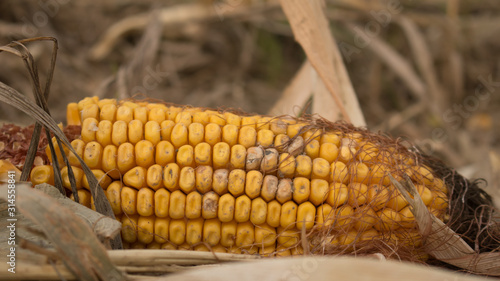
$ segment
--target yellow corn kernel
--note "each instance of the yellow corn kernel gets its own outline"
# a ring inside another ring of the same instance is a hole
[[[274,254],[278,257],[286,257],[291,256],[291,251],[288,249],[281,246],[279,246],[276,249],[276,253]]]
[[[308,142],[313,140],[317,140],[319,143],[322,133],[323,132],[319,129],[312,129],[307,131],[303,134],[303,137],[306,142]]]
[[[212,188],[213,172],[213,168],[210,166],[198,166],[195,170],[195,184],[196,188],[200,193],[204,194],[211,190]]]
[[[168,120],[170,120],[174,121],[176,117],[182,110],[182,108],[173,106],[170,106],[166,112],[166,116]]]
[[[185,167],[189,166],[190,167],[194,167],[195,162],[194,157],[194,150],[192,146],[188,145],[184,145],[179,148],[177,152],[176,159],[177,164],[181,167]]]
[[[269,202],[268,201],[267,208],[268,208],[267,213],[266,223],[271,226],[274,227],[278,227],[280,224],[281,209],[281,205],[278,201],[274,200]]]
[[[434,179],[435,179],[429,167],[423,166],[413,166],[412,169],[411,178],[419,184],[430,186],[434,185]]]
[[[209,192],[204,194],[202,200],[202,217],[205,219],[212,219],[217,217],[219,195],[212,191]]]
[[[267,214],[267,203],[261,198],[259,197],[252,200],[250,217],[250,221],[254,224],[259,225],[257,224],[262,224],[266,222]]]
[[[195,177],[195,172],[194,168],[190,167],[185,167],[181,169],[179,176],[179,186],[182,191],[187,194],[194,190],[196,178]]]
[[[334,220],[334,215],[332,206],[328,204],[322,204],[317,208],[316,223],[321,227],[329,227],[333,224]]]
[[[165,166],[163,174],[163,181],[164,185],[168,190],[172,192],[179,189],[179,185],[178,185],[180,170],[179,166],[175,163],[169,163]]]
[[[106,196],[108,200],[115,215],[119,215],[122,214],[121,193],[122,186],[122,182],[120,181],[115,181],[110,184],[106,190]]]
[[[69,103],[67,106],[66,115],[67,126],[74,125],[81,125],[80,112],[76,103]]]
[[[320,145],[319,141],[315,140],[313,140],[309,142],[306,142],[305,149],[304,149],[307,156],[308,156],[312,159],[319,157]]]
[[[86,118],[82,123],[81,132],[81,136],[82,140],[86,143],[93,141],[95,141],[96,137],[96,131],[98,131],[98,120],[94,118]]]
[[[117,154],[117,159],[116,163],[119,171],[122,174],[124,174],[131,169],[136,166],[135,158],[134,147],[131,143],[123,143],[118,147]]]
[[[362,163],[353,163],[349,165],[349,172],[351,176],[351,182],[366,183],[364,184],[368,183],[370,172],[369,168],[366,164]]]
[[[339,161],[332,163],[330,168],[330,179],[332,182],[347,183],[349,180],[349,171],[348,167],[342,162]]]
[[[133,110],[131,107],[124,105],[122,105],[118,107],[116,114],[116,120],[119,121],[124,121],[125,123],[129,123],[132,119],[133,121]]]
[[[130,143],[135,144],[144,139],[144,131],[143,124],[141,121],[137,120],[133,120],[128,123],[128,139]]]
[[[338,159],[346,164],[353,160],[357,151],[354,147],[343,145],[342,145],[339,150],[339,154]]]
[[[223,115],[225,119],[227,124],[229,125],[233,125],[237,127],[239,127],[241,124],[241,117],[238,115],[234,114],[230,112],[223,112],[225,113]]]
[[[194,150],[194,162],[198,165],[212,165],[212,150],[211,146],[207,143],[206,142],[202,142],[198,144],[197,144]]]
[[[200,123],[191,123],[188,128],[188,140],[189,144],[193,146],[193,147],[204,141],[204,126]]]
[[[414,216],[409,206],[407,206],[399,211],[401,219],[401,221],[400,223],[402,227],[410,229],[415,227],[416,225],[415,217]]]
[[[300,204],[308,200],[311,192],[310,187],[310,183],[309,179],[302,177],[297,177],[293,179],[293,188],[294,186],[293,193],[293,199],[296,203]]]
[[[33,167],[30,173],[30,181],[32,182],[33,186],[35,186],[39,184],[46,183],[53,185],[54,183],[53,169],[52,166],[48,165],[39,165],[41,166],[37,166]]]
[[[290,227],[289,228],[283,227],[278,227],[277,232],[277,241],[278,245],[284,248],[287,248],[294,247],[299,243],[300,239],[300,230]]]
[[[157,190],[163,187],[163,168],[161,165],[155,164],[148,168],[148,170],[146,176],[146,182],[147,186],[148,186],[154,190]]]
[[[192,115],[193,122],[199,123],[205,126],[209,123],[209,115],[208,113],[204,111],[199,111],[201,112],[194,112]]]
[[[235,244],[237,229],[237,222],[233,220],[233,221],[226,222],[222,222],[221,225],[221,233],[220,244],[225,247],[231,247]]]
[[[317,206],[321,204],[327,199],[329,191],[329,185],[327,181],[326,180],[318,179],[314,179],[312,180],[311,181],[311,193],[309,199],[315,206]]]
[[[155,216],[159,218],[163,218],[168,216],[169,212],[170,196],[170,192],[164,188],[157,189],[154,195],[154,198]]]
[[[310,230],[314,225],[315,220],[316,216],[316,207],[310,202],[304,202],[298,206],[297,213],[297,223],[296,227],[299,229],[305,228],[306,230]]]
[[[164,218],[156,217],[154,227],[154,231],[155,237],[154,235],[155,242],[162,244],[167,242],[169,237],[169,228],[170,218]]]
[[[278,184],[278,186],[276,194],[276,199],[282,204],[292,199],[292,198],[293,190],[292,192],[293,187],[292,184],[293,184],[291,179],[281,179]]]
[[[396,211],[390,208],[386,208],[376,213],[378,218],[379,218],[374,226],[375,229],[379,231],[392,231],[400,227],[401,217],[401,215]]]
[[[321,144],[319,152],[319,157],[324,159],[330,163],[334,162],[337,159],[338,155],[338,148],[335,144],[329,143],[325,143]]]
[[[401,193],[394,187],[392,185],[389,191],[390,197],[387,206],[388,207],[396,211],[399,211],[408,205],[408,203]]]
[[[123,241],[127,242],[128,243],[132,243],[136,242],[138,233],[138,227],[137,229],[138,221],[139,217],[135,215],[131,215],[129,216],[123,216],[121,221],[122,225],[122,229],[121,233]]]
[[[110,177],[103,171],[98,169],[91,169],[92,172],[98,181],[98,182],[102,189],[106,190],[111,183],[112,181]],[[90,188],[88,180],[85,174],[84,173],[82,180],[82,186],[87,189],[90,190]]]
[[[123,177],[123,181],[125,185],[139,189],[146,186],[146,169],[142,167],[138,166],[133,168],[127,172],[125,174]]]
[[[103,147],[104,146],[111,144],[112,126],[112,125],[111,121],[105,120],[101,121],[100,121],[98,125],[98,129],[96,133],[96,141],[100,143]]]
[[[270,246],[275,245],[277,236],[276,233],[276,228],[272,227],[265,223],[260,225],[255,226],[255,242],[257,246],[262,247],[266,247]]]
[[[261,118],[257,118],[256,129],[257,131],[264,130],[269,130],[270,128],[270,123],[272,118],[270,117],[259,117]]]
[[[153,249],[157,250],[161,249],[161,244],[154,241],[146,245],[146,249]]]
[[[286,152],[290,141],[290,139],[287,135],[283,134],[277,134],[274,141],[274,147],[281,153]]]
[[[261,172],[254,170],[248,172],[246,176],[245,187],[245,192],[248,197],[252,199],[253,199],[259,196],[261,192],[261,189],[263,180],[263,176]]]
[[[376,211],[386,207],[388,203],[391,196],[390,193],[389,189],[388,189],[383,186],[377,184],[373,184],[369,186],[368,187],[368,201],[369,201],[372,208]]]
[[[390,185],[390,181],[389,177],[390,169],[387,165],[375,163],[371,165],[370,170],[369,179],[369,183],[374,184]]]
[[[236,241],[235,245],[239,247],[251,247],[255,240],[255,229],[254,225],[250,222],[241,222],[243,223],[238,223],[237,228]]]
[[[442,210],[444,210],[448,208],[448,200],[447,196],[444,192],[438,191],[434,191],[432,196],[433,196],[432,202],[430,203],[429,207],[433,209],[441,211]]]
[[[56,155],[57,160],[59,164],[65,163],[63,157],[63,156],[61,153],[59,145],[55,137],[54,136],[51,140],[52,144],[53,144]],[[46,154],[48,157],[50,162],[53,162],[52,157],[52,156],[49,145],[47,145],[45,150]],[[65,146],[63,146],[64,155],[68,155],[69,151],[69,149]]]
[[[231,147],[231,154],[230,159],[231,169],[245,169],[247,149],[243,146],[238,144]]]
[[[279,158],[278,173],[278,177],[283,178],[290,178],[294,177],[296,164],[295,163],[295,158],[294,156],[287,153],[282,153]]]
[[[226,169],[218,169],[214,171],[213,175],[212,186],[212,190],[216,192],[217,194],[222,195],[228,192],[228,181],[229,171]]]
[[[363,206],[356,209],[354,219],[355,223],[355,227],[359,232],[365,231],[373,227],[377,222],[379,218],[378,218],[376,213],[375,212],[371,207],[367,206]]]
[[[432,202],[434,198],[432,193],[429,188],[428,188],[424,185],[416,185],[416,188],[422,200],[426,206],[429,206]]]
[[[247,149],[251,147],[255,146],[256,142],[257,133],[254,127],[249,126],[245,126],[241,128],[239,132],[238,143],[242,145]]]
[[[113,145],[108,145],[103,149],[101,167],[108,175],[109,176],[114,179],[119,179],[120,177],[120,173],[118,169],[117,162],[117,147]]]
[[[99,108],[97,104],[89,104],[84,106],[81,112],[81,120],[86,120],[84,119],[91,118],[98,119],[99,117]]]
[[[209,144],[209,145],[213,147],[217,143],[221,142],[222,131],[220,126],[214,123],[210,123],[206,125],[205,130],[205,142]]]
[[[142,107],[137,107],[133,109],[133,120],[129,121],[131,122],[135,120],[141,122],[141,124],[145,124],[148,120],[148,108],[146,107],[140,106]]]
[[[322,158],[317,158],[313,160],[312,165],[312,179],[319,179],[328,180],[330,176],[330,163],[326,160]]]
[[[113,125],[112,131],[111,140],[114,145],[119,146],[124,143],[128,143],[128,126],[126,122],[122,121],[116,121]]]
[[[178,248],[178,246],[170,242],[166,242],[161,245],[161,249],[166,250],[177,250]]]
[[[144,126],[144,139],[150,141],[155,147],[161,140],[161,127],[159,123],[155,121],[148,121]]]
[[[184,124],[187,128],[192,122],[192,115],[191,113],[186,111],[183,111],[178,114],[177,115],[174,121],[176,122],[174,123],[180,123]]]
[[[265,129],[263,129],[258,131],[257,136],[256,144],[257,146],[261,146],[265,148],[272,146],[274,143],[274,135],[273,131]]]
[[[277,170],[278,166],[279,154],[277,150],[273,148],[269,148],[264,151],[264,152],[262,160],[260,166],[260,170],[267,174],[275,174]]]
[[[271,201],[271,200],[275,199],[278,188],[278,178],[275,176],[271,175],[267,175],[263,178],[262,182],[261,197],[267,202]]]
[[[97,142],[93,141],[86,144],[84,151],[83,156],[84,163],[85,162],[90,169],[99,169],[101,166],[102,157],[103,149],[101,145]]]
[[[294,227],[296,222],[297,214],[297,205],[296,203],[292,201],[288,201],[282,205],[281,210],[280,222],[280,226],[285,228]]]
[[[303,128],[308,125],[305,123],[300,122],[296,124],[292,124],[288,125],[287,130],[287,135],[291,138],[293,138],[295,136],[303,133]]]
[[[149,166],[153,165],[155,161],[155,146],[150,141],[146,140],[140,140],[135,146],[135,157],[136,163],[137,165],[145,168],[149,168]]]
[[[165,110],[163,108],[157,107],[158,108],[154,108],[150,109],[148,119],[150,121],[155,121],[159,124],[166,120]]]
[[[170,194],[169,214],[170,218],[175,219],[179,219],[184,218],[185,214],[186,200],[186,196],[182,191],[178,190],[176,190]]]
[[[233,196],[237,197],[243,194],[245,189],[245,180],[246,174],[244,170],[239,169],[235,169],[230,172],[228,180],[228,190]]]
[[[137,240],[142,243],[144,244],[148,244],[154,241],[154,225],[155,217],[153,216],[147,217],[141,216],[140,218],[139,216],[137,227],[138,225],[138,235]]]
[[[297,177],[304,177],[309,179],[311,177],[312,169],[312,161],[310,157],[306,155],[298,155],[295,160],[296,160],[296,164],[295,175]]]
[[[323,134],[322,133],[320,140],[320,142],[321,144],[328,143],[334,144],[335,146],[339,147],[341,143],[341,139],[340,138],[336,133],[332,132],[327,132]]]
[[[352,183],[351,183],[347,186],[349,190],[348,202],[351,206],[355,207],[360,206],[364,204],[368,201],[368,189],[367,185],[360,183],[354,182]]]
[[[213,161],[214,169],[224,169],[228,167],[230,159],[230,148],[228,144],[223,142],[221,142],[216,144],[213,148]]]
[[[326,200],[328,204],[334,207],[337,207],[346,203],[348,199],[349,195],[349,190],[345,184],[335,182],[331,184],[330,185],[330,186],[328,194]]]
[[[211,115],[210,114],[209,119],[210,123],[213,123],[218,125],[221,126],[221,127],[226,125],[226,121],[223,116],[223,115],[219,113],[215,113]]]
[[[124,186],[121,189],[121,195],[122,209],[123,213],[127,214],[128,215],[134,215],[138,212],[136,210],[137,202],[137,195],[138,191],[137,190],[130,187]]]
[[[79,157],[83,159],[83,153],[85,146],[85,142],[82,140],[80,139],[76,139],[71,142],[71,145],[76,152]],[[73,152],[69,152],[68,159],[70,165],[80,167],[81,165],[79,161]]]
[[[161,166],[164,166],[175,161],[175,151],[174,147],[170,142],[166,141],[161,141],[156,145],[155,156],[155,163]]]
[[[186,242],[190,245],[194,245],[202,241],[202,237],[204,222],[205,221],[201,218],[197,219],[191,219],[187,221],[186,228]]]
[[[233,220],[234,216],[235,203],[235,199],[231,194],[227,193],[223,195],[222,195],[219,200],[218,211],[218,219],[222,222],[229,222]]]
[[[98,103],[99,108],[101,108],[106,105],[111,104],[115,105],[117,104],[117,100],[115,99],[100,99],[102,100],[97,100],[97,105]]]
[[[144,106],[150,110],[154,108],[161,108],[165,111],[169,110],[168,109],[168,108],[165,104],[159,103],[150,103],[146,102],[140,106]]]
[[[251,199],[247,196],[246,195],[242,195],[242,196],[237,197],[235,201],[235,206],[234,219],[239,223],[248,221],[250,217],[251,205]]]
[[[152,216],[154,213],[155,208],[154,207],[154,196],[155,192],[152,190],[148,188],[142,188],[138,191],[137,196],[137,213],[141,216]]]
[[[171,132],[171,136],[170,139],[175,148],[179,148],[184,145],[188,144],[188,131],[187,127],[183,124],[181,123],[177,123],[173,128]]]
[[[221,222],[217,219],[208,219],[204,222],[203,229],[203,241],[208,244],[208,245],[213,246],[217,245],[221,239]]]
[[[91,104],[95,104],[96,102],[96,100],[94,98],[90,97],[85,97],[85,98],[78,102],[78,109],[81,111],[85,105]]]
[[[335,227],[339,227],[350,226],[352,222],[354,216],[354,210],[351,206],[347,205],[344,205],[340,207],[332,210],[332,219],[335,223]]]
[[[79,205],[80,204],[88,208],[91,208],[92,198],[91,194],[89,191],[82,189],[77,190],[77,192],[79,201]],[[74,194],[71,194],[70,199],[74,201],[75,201],[74,196]]]
[[[169,225],[169,241],[177,245],[181,245],[185,242],[186,234],[186,221],[183,219],[171,219]]]
[[[106,104],[102,106],[100,112],[100,120],[107,120],[112,122],[113,124],[116,120],[116,118],[117,106],[114,104]]]
[[[241,120],[241,127],[245,127],[247,126],[255,128],[257,122],[258,116],[243,116]]]
[[[173,121],[169,120],[166,120],[160,123],[160,127],[161,133],[160,131],[161,138],[162,140],[171,142],[171,135],[175,124]]]
[[[237,144],[238,140],[239,131],[237,126],[230,124],[226,124],[222,129],[222,141],[226,143],[231,147]]]

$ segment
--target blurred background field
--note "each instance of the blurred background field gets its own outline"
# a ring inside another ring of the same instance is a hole
[[[262,114],[267,113],[277,101],[306,58],[301,46],[297,43],[278,2],[250,0],[159,1],[123,1],[105,0],[97,2],[58,0],[37,1],[5,0],[0,2],[0,44],[4,45],[14,40],[39,36],[55,36],[59,42],[58,60],[49,100],[51,113],[59,121],[64,121],[66,104],[96,94],[103,98],[125,98],[135,91],[174,103],[208,107],[229,107]],[[409,139],[427,153],[435,155],[468,177],[487,179],[489,193],[500,199],[500,6],[496,0],[425,0],[421,1],[387,0],[326,0],[325,11],[355,90],[369,129]],[[31,88],[22,60],[2,52],[0,59],[0,80],[30,96]],[[29,48],[39,63],[42,75],[48,70],[51,48],[49,43],[34,43]],[[28,125],[34,122],[29,117],[2,103],[0,107],[0,120]],[[298,104],[292,111],[297,113],[302,110]]]

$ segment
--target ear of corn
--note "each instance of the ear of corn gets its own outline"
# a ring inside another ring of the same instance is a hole
[[[363,139],[362,135],[338,131],[304,130],[308,124],[300,121],[256,116],[240,116],[227,112],[223,113],[195,108],[182,108],[160,104],[123,102],[112,100],[85,99],[77,104],[68,104],[68,124],[82,124],[81,138],[71,143],[100,181],[115,213],[121,219],[123,242],[133,248],[186,248],[198,250],[210,250],[202,242],[219,251],[251,253],[283,256],[303,253],[300,244],[302,228],[306,231],[328,229],[328,243],[343,247],[362,241],[391,236],[397,231],[415,231],[415,222],[406,202],[389,181],[387,173],[396,171],[396,165],[406,164],[403,169],[417,185],[422,199],[432,212],[443,218],[447,206],[446,187],[441,179],[435,178],[427,167],[414,165],[413,159],[380,154],[378,144]],[[88,185],[74,156],[69,155],[82,204],[89,205]],[[31,179],[34,184],[53,181],[51,168],[47,165],[33,168]],[[70,189],[66,166],[62,170],[64,185]],[[411,237],[412,243],[418,243],[419,237]]]

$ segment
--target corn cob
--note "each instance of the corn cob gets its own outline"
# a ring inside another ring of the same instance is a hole
[[[302,253],[301,231],[324,230],[328,233],[322,242],[349,249],[355,243],[377,239],[397,243],[421,245],[414,219],[406,202],[389,180],[389,173],[401,178],[401,171],[410,176],[429,210],[441,219],[445,219],[448,203],[446,186],[442,179],[436,178],[428,167],[416,164],[415,158],[396,150],[384,149],[381,143],[365,138],[361,133],[319,129],[309,123],[285,118],[273,118],[262,116],[241,116],[228,112],[223,113],[199,108],[183,108],[148,102],[121,102],[88,98],[67,107],[68,124],[81,125],[81,138],[71,144],[98,178],[118,219],[123,223],[122,236],[125,245],[133,248],[189,249],[285,256]],[[69,155],[79,190],[90,189],[74,156]],[[32,182],[52,181],[50,168],[37,167],[31,174]],[[63,168],[64,185],[70,189],[67,174]],[[88,205],[87,193],[83,192],[84,204]]]

